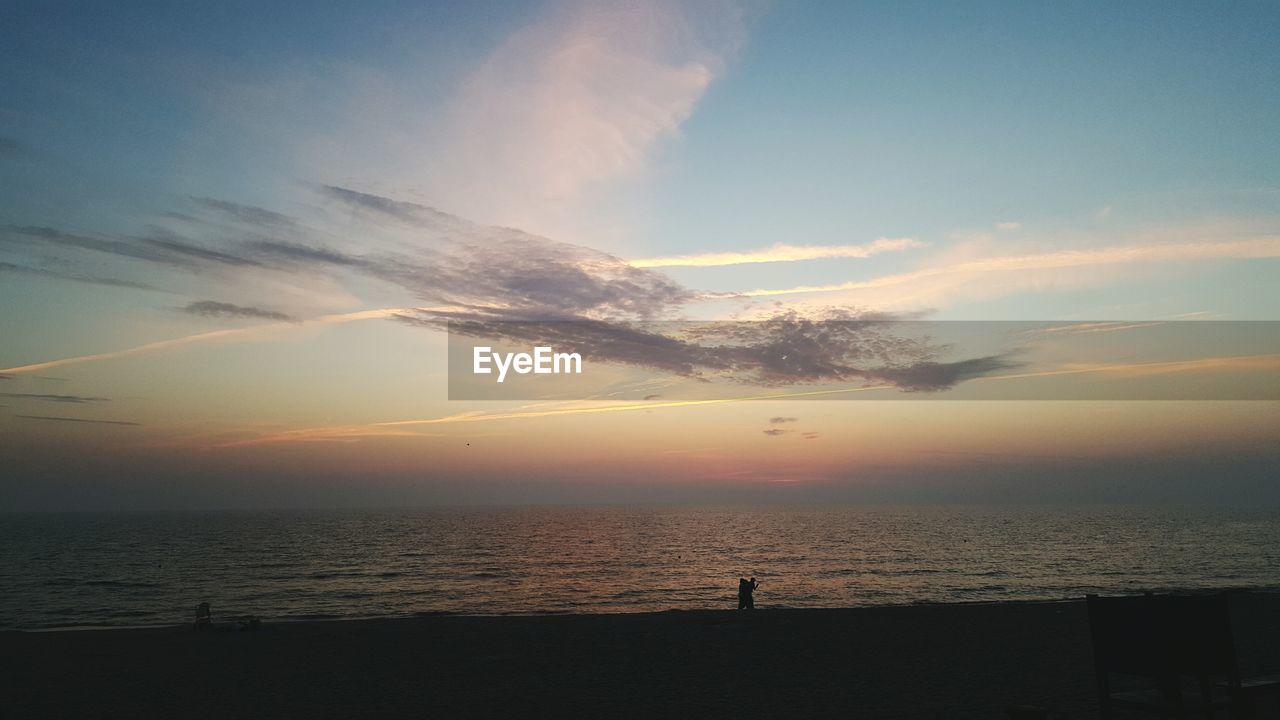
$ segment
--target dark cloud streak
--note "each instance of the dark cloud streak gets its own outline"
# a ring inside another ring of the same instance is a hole
[[[357,254],[318,245],[306,237],[312,233],[284,215],[264,209],[211,198],[191,198],[198,210],[254,227],[253,236],[230,239],[207,227],[198,241],[154,224],[141,236],[91,237],[39,226],[10,226],[0,229],[0,239],[108,254],[133,260],[164,264],[196,273],[208,268],[278,271],[289,274],[328,275],[347,270],[398,286],[425,302],[507,309],[526,317],[564,317],[650,318],[667,314],[694,299],[696,294],[657,271],[633,267],[622,259],[585,247],[551,240],[512,229],[478,225],[429,207],[333,186],[319,186],[322,198],[365,214],[365,227],[370,217],[391,219],[410,228],[416,236],[406,243],[400,230],[381,247],[375,242],[365,244],[369,251]],[[176,213],[187,221],[200,219],[188,213]],[[235,282],[235,276],[219,276],[220,281]]]
[[[458,217],[421,204],[397,200],[377,195],[360,192],[341,187],[329,185],[320,185],[316,187],[323,196],[340,202],[352,210],[367,211],[389,218],[414,225],[444,223],[449,225],[470,224]]]
[[[262,264],[258,261],[211,249],[192,244],[180,236],[163,228],[154,226],[150,228],[152,236],[137,238],[139,242],[162,251],[161,257],[167,259],[162,261],[171,262],[178,256],[227,265],[236,266],[257,266]]]
[[[587,361],[630,365],[702,381],[721,381],[769,387],[782,387],[800,384],[861,382],[871,386],[882,384],[910,392],[944,391],[963,381],[1017,366],[1006,354],[943,363],[937,359],[947,348],[932,345],[927,339],[900,334],[898,324],[876,313],[873,320],[837,320],[815,321],[788,312],[761,322],[720,322],[698,323],[656,322],[639,323],[602,320],[547,321],[508,320],[501,314],[421,311],[414,316],[400,315],[396,319],[412,324],[522,346],[545,345],[580,352]]]
[[[0,272],[7,272],[33,275],[61,280],[115,287],[145,290],[158,290],[153,286],[140,282],[72,273],[59,272],[40,268],[22,266],[7,262],[0,262]]]
[[[264,232],[215,245],[216,235],[199,242],[154,225],[146,236],[115,239],[79,236],[37,226],[9,227],[0,236],[166,264],[195,272],[214,266],[228,271],[214,276],[221,282],[236,282],[235,271],[269,270],[309,276],[351,272],[395,285],[423,301],[458,309],[399,317],[400,321],[477,337],[578,348],[594,360],[645,368],[692,379],[778,387],[809,383],[879,383],[912,392],[939,392],[967,380],[1015,366],[1006,355],[943,362],[943,348],[897,331],[895,316],[837,308],[816,319],[785,311],[759,322],[721,322],[675,328],[654,320],[670,316],[697,296],[659,271],[634,267],[607,253],[506,228],[482,226],[424,205],[329,185],[315,186],[321,197],[355,212],[363,222],[355,229],[375,231],[379,218],[410,228],[412,236],[406,240],[403,226],[395,229],[385,246],[367,242],[368,252],[356,254],[299,241],[307,231],[285,215],[261,208],[205,197],[190,198],[199,213],[212,213],[264,231],[282,230],[284,237]],[[207,317],[294,321],[289,315],[268,309],[203,299],[182,308],[185,313]]]
[[[241,306],[229,303],[207,300],[192,302],[183,308],[183,312],[204,317],[255,319],[289,322],[297,322],[296,318],[281,312],[248,306]]]
[[[108,420],[75,418],[52,416],[26,415],[14,415],[14,417],[31,420],[95,424],[101,424],[123,426],[140,426],[140,423],[128,421]]]
[[[322,247],[312,247],[294,243],[263,239],[248,242],[245,246],[250,252],[263,259],[279,259],[291,263],[297,263],[360,267],[368,265],[367,260]]]
[[[94,403],[109,402],[108,398],[85,396],[53,394],[21,393],[0,393],[0,396],[16,399],[24,399],[66,403],[85,404]]]
[[[126,258],[180,267],[191,270],[199,269],[204,263],[210,262],[233,266],[260,265],[256,261],[194,245],[170,231],[156,227],[151,228],[152,235],[121,240],[97,238],[67,233],[49,227],[39,226],[10,226],[2,226],[3,238],[11,242],[18,238],[62,247],[114,255]]]
[[[245,205],[228,201],[204,197],[191,196],[190,200],[201,208],[211,210],[245,224],[257,226],[291,228],[296,226],[294,219],[282,214],[256,206]]]

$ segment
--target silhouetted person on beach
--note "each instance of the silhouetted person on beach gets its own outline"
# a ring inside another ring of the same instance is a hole
[[[738,610],[748,609],[749,610],[754,609],[753,591],[760,585],[753,576],[750,580],[740,578],[738,593]]]
[[[197,606],[194,627],[197,630],[206,630],[212,627],[210,605],[206,602],[202,602]]]

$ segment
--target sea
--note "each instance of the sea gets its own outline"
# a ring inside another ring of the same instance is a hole
[[[0,515],[0,628],[37,630],[190,623],[198,603],[209,602],[215,622],[255,616],[266,622],[443,614],[617,613],[735,607],[739,577],[757,577],[756,608],[805,608],[961,602],[1050,601],[1102,594],[1223,588],[1280,589],[1280,515],[1275,509],[942,507],[565,507],[545,507]]]

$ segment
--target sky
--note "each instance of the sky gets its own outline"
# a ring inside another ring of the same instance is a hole
[[[1280,19],[1276,4],[907,2],[568,2],[166,3],[11,3],[0,37],[0,510],[41,510],[636,502],[1099,503],[1280,503],[1280,305],[1280,49],[1269,31]],[[587,355],[588,382],[547,391],[471,392],[450,353],[449,323],[474,344],[574,343]]]

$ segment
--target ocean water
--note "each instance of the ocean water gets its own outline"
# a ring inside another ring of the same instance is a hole
[[[757,607],[822,607],[972,601],[1057,600],[1098,592],[1248,587],[1280,590],[1280,514],[1273,510],[775,507],[747,508],[665,507],[540,507],[536,508],[130,514],[0,514],[0,627],[25,629],[168,624],[190,621],[199,602],[210,602],[216,621],[249,614],[272,620],[393,616],[448,612],[473,614],[625,612],[734,607],[738,576],[759,577]]]

